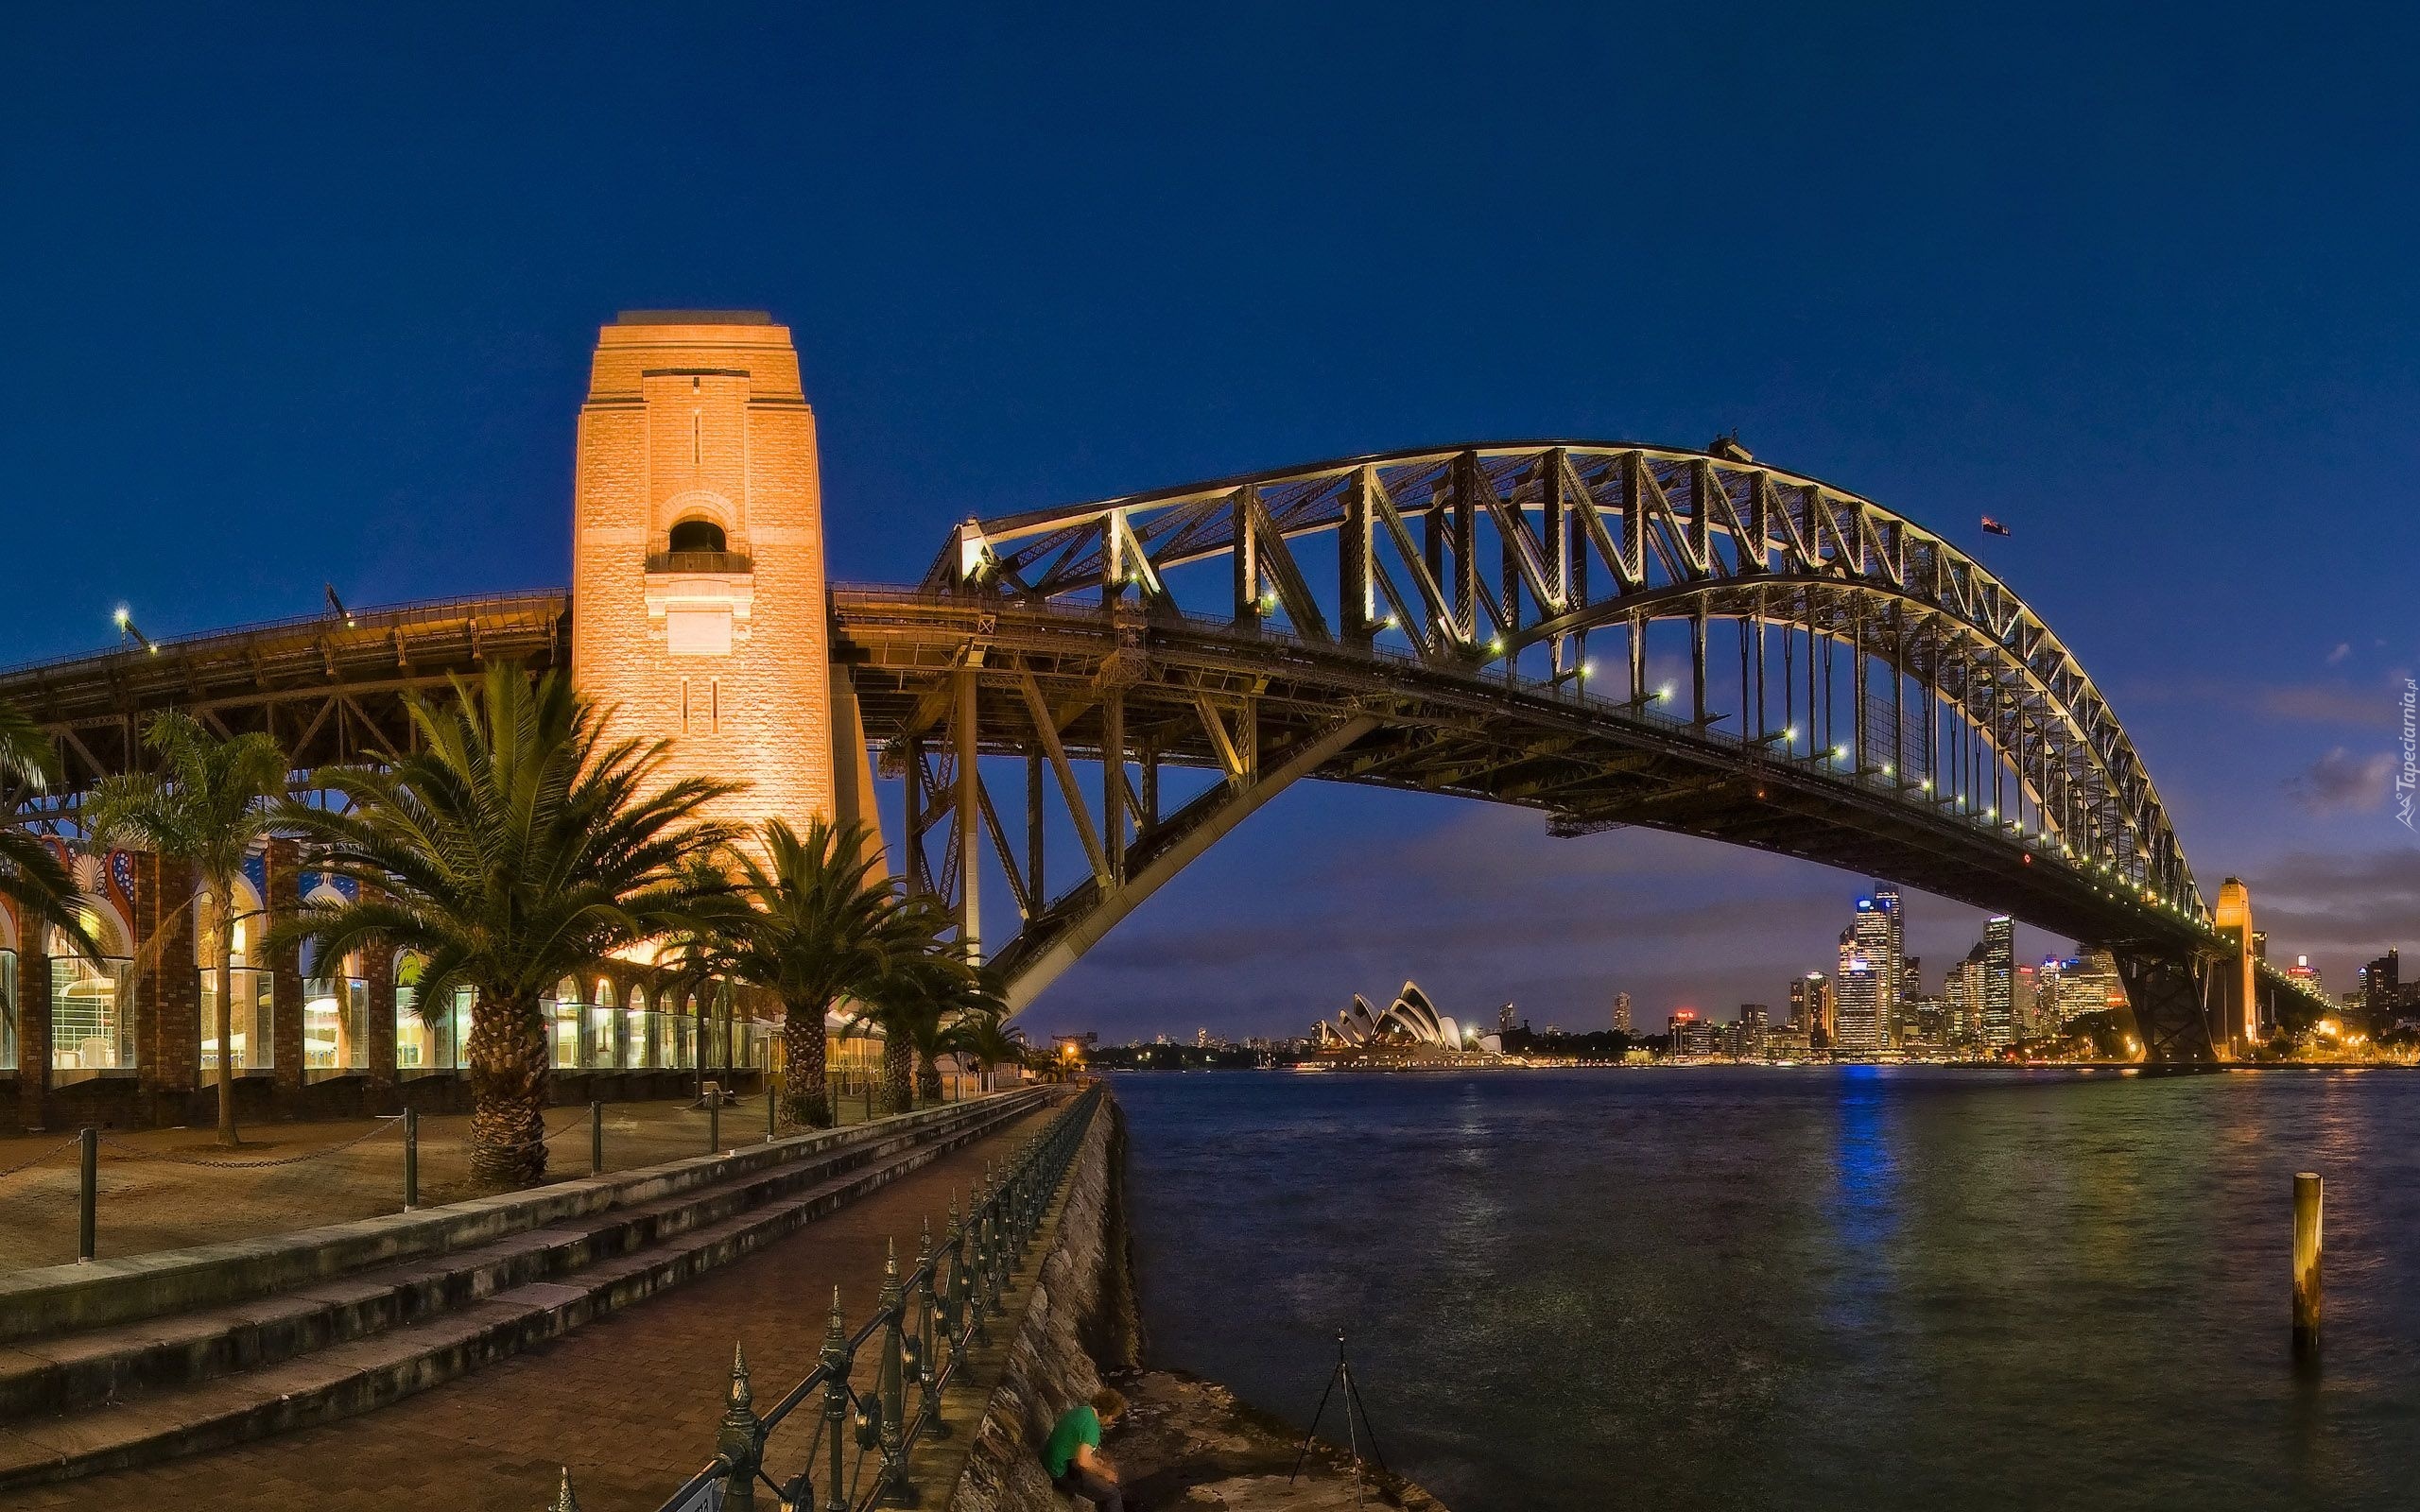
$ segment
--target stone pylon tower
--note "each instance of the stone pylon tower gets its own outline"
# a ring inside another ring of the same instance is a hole
[[[573,675],[580,692],[607,711],[614,734],[672,741],[667,776],[746,781],[751,787],[724,806],[725,816],[747,821],[780,816],[803,830],[810,817],[836,814],[836,765],[853,791],[865,757],[862,737],[838,763],[816,430],[788,330],[760,312],[627,312],[601,331],[579,428],[575,505]],[[845,736],[856,733],[853,702],[840,711]]]
[[[2267,1030],[2260,1018],[2252,916],[2248,886],[2235,876],[2224,878],[2213,911],[2215,926],[2228,943],[2228,954],[2217,964],[2216,980],[2221,1022],[2217,1030],[2238,1054],[2261,1039]]]

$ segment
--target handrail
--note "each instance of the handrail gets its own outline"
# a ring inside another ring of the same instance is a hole
[[[968,1349],[990,1345],[990,1320],[1006,1314],[1000,1299],[1056,1195],[1105,1095],[1096,1083],[1059,1111],[1040,1133],[1026,1140],[996,1174],[988,1163],[975,1199],[962,1218],[954,1195],[940,1246],[925,1225],[913,1268],[903,1277],[895,1243],[890,1247],[876,1309],[854,1333],[847,1332],[837,1287],[818,1366],[761,1416],[756,1413],[745,1353],[735,1351],[714,1457],[662,1503],[658,1512],[753,1512],[759,1482],[786,1506],[804,1512],[862,1512],[878,1504],[908,1504],[909,1466],[919,1444],[948,1437],[940,1401]],[[822,1422],[804,1462],[784,1482],[765,1471],[765,1448],[771,1435],[793,1411],[820,1399]],[[851,1382],[860,1349],[880,1336],[872,1388],[861,1391]]]

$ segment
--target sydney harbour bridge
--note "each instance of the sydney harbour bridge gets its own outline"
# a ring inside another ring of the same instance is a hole
[[[828,587],[824,618],[839,739],[902,782],[903,810],[886,822],[909,884],[950,902],[967,948],[993,961],[1021,1007],[1196,857],[1296,781],[1357,782],[1530,807],[1560,836],[1640,825],[1803,858],[1964,902],[2114,953],[2152,1062],[2199,1063],[2238,1054],[2299,987],[2253,957],[2248,914],[2213,910],[2135,745],[2070,648],[2006,584],[1925,525],[1827,483],[1761,463],[1727,441],[1704,452],[1622,443],[1521,439],[1352,457],[958,525],[916,584]],[[219,731],[268,730],[302,767],[385,759],[412,737],[403,703],[498,659],[560,665],[585,627],[573,593],[544,592],[345,611],[141,645],[0,673],[0,690],[49,727],[75,789],[145,760],[140,730],[160,711],[184,709]],[[649,557],[649,572],[746,573],[747,559],[709,551]],[[985,890],[1005,885],[1018,925],[1006,938],[981,938]]]

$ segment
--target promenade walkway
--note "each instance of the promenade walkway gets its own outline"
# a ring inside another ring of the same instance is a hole
[[[746,1345],[761,1405],[809,1371],[823,1339],[832,1287],[838,1284],[853,1326],[873,1308],[887,1240],[897,1239],[908,1265],[922,1220],[940,1231],[948,1199],[1049,1117],[1044,1111],[986,1141],[946,1156],[735,1263],[541,1347],[373,1413],[199,1456],[0,1496],[0,1509],[173,1506],[183,1512],[543,1512],[568,1465],[585,1512],[651,1512],[662,1497],[710,1457],[735,1342]]]
[[[401,1121],[365,1119],[250,1125],[238,1150],[221,1151],[209,1127],[108,1131],[99,1151],[97,1251],[103,1259],[278,1233],[400,1211],[403,1195]],[[41,1135],[0,1138],[0,1272],[72,1262],[78,1257],[78,1153],[62,1130]],[[641,1167],[707,1152],[708,1114],[683,1099],[606,1104],[604,1153],[608,1172]],[[467,1115],[429,1115],[420,1124],[420,1182],[424,1206],[475,1195],[469,1173]],[[558,1177],[586,1177],[590,1169],[588,1109],[581,1106],[549,1109],[550,1170]],[[724,1148],[763,1139],[765,1108],[754,1095],[720,1111],[719,1135]],[[867,1099],[860,1095],[837,1099],[836,1112],[843,1125],[867,1120]]]

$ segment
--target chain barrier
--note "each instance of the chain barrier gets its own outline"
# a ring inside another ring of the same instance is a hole
[[[153,1160],[174,1164],[215,1169],[261,1169],[300,1163],[337,1154],[401,1126],[401,1116],[381,1117],[378,1125],[350,1140],[286,1157],[253,1160],[225,1160],[148,1149],[127,1143],[108,1134],[99,1135],[99,1143],[133,1160]]]
[[[0,1170],[0,1179],[4,1179],[38,1165],[48,1160],[53,1156],[78,1145],[81,1138],[80,1133],[70,1137],[60,1144],[52,1146],[19,1163]]]

